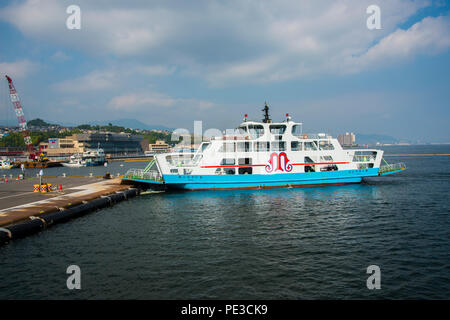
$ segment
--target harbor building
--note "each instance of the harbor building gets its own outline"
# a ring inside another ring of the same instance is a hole
[[[344,134],[339,134],[338,136],[338,140],[342,147],[350,147],[354,145],[355,145],[356,138],[355,140],[355,135],[356,134],[347,132]]]
[[[51,138],[46,142],[40,143],[40,150],[46,152],[48,157],[54,157],[63,156],[85,152],[90,149],[95,149],[99,148],[103,149],[107,157],[126,155],[143,154],[144,150],[142,146],[143,137],[139,135],[108,133],[85,133],[81,134],[76,134],[63,138]]]
[[[161,153],[168,152],[170,148],[170,146],[162,140],[158,140],[153,144],[149,144],[149,152],[156,153]]]

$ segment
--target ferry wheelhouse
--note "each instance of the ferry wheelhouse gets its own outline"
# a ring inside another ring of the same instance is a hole
[[[260,122],[247,120],[247,115],[237,128],[234,134],[211,138],[209,142],[202,142],[197,151],[159,154],[153,160],[144,170],[130,169],[125,176],[124,180],[151,185],[161,185],[165,188],[194,190],[211,189],[239,189],[320,186],[359,183],[365,178],[394,173],[405,169],[405,165],[401,164],[381,166],[383,151],[374,149],[343,149],[338,140],[326,134],[307,134],[302,132],[302,123],[294,122],[288,114],[283,122],[272,122],[269,116],[269,109],[266,103],[264,110],[264,119]]]

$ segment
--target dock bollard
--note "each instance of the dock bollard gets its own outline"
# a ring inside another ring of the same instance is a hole
[[[64,173],[61,175],[65,178],[66,177],[66,173]]]
[[[117,173],[117,177],[120,177],[120,173]]]
[[[89,173],[89,177],[93,177],[93,173],[91,173],[93,172]]]

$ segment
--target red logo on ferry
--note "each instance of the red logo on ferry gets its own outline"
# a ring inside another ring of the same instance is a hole
[[[269,164],[265,166],[266,173],[270,173],[274,171],[291,172],[293,168],[293,166],[288,162],[290,161],[287,156],[285,152],[282,152],[278,154],[275,152],[270,155]],[[275,169],[275,160],[276,162],[277,167]]]

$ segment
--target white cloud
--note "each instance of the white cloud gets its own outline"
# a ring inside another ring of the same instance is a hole
[[[50,57],[51,59],[57,62],[63,62],[67,61],[71,59],[71,57],[66,54],[65,53],[61,51],[57,51]]]
[[[370,66],[374,67],[380,64],[384,64],[393,62],[399,60],[407,59],[419,54],[436,54],[446,50],[450,47],[450,20],[449,16],[441,16],[434,18],[428,17],[410,27],[407,31],[399,29],[385,37],[378,43],[372,47],[365,53],[359,57],[351,58],[349,62],[353,68],[349,71],[359,71],[359,69]]]
[[[178,110],[186,108],[191,111],[198,110],[205,110],[213,107],[214,106],[213,102],[194,99],[176,98],[171,97],[164,94],[152,91],[152,92],[130,93],[113,97],[108,104],[108,107],[113,110],[125,112],[134,111],[150,111],[159,108],[163,108],[167,110],[167,108]]]
[[[8,75],[14,79],[15,78],[23,78],[27,76],[32,73],[36,72],[39,68],[39,64],[37,63],[32,62],[28,60],[20,60],[22,61],[8,62],[0,62],[0,74],[3,75]]]
[[[175,100],[168,96],[155,92],[148,93],[134,93],[123,95],[117,96],[111,99],[108,105],[110,107],[117,110],[121,110],[126,111],[143,109],[141,108],[146,107],[170,107],[175,104]]]
[[[407,30],[401,30],[397,28],[422,8],[432,5],[426,0],[377,0],[381,10],[381,30],[368,30],[366,26],[366,7],[373,4],[373,0],[328,0],[320,1],[260,0],[216,2],[206,0],[187,3],[183,1],[165,1],[161,2],[129,1],[125,4],[119,1],[97,1],[79,0],[77,4],[82,8],[81,30],[69,30],[65,27],[66,7],[72,1],[42,0],[28,0],[10,5],[0,11],[0,19],[11,23],[27,36],[44,41],[48,41],[97,56],[115,57],[121,61],[131,57],[139,59],[140,63],[154,65],[136,71],[150,76],[171,75],[177,70],[181,73],[201,77],[216,86],[246,82],[271,82],[326,73],[337,74],[362,71],[418,54],[448,50],[448,17],[427,18]]]
[[[135,72],[137,72],[147,76],[167,76],[172,74],[176,71],[176,67],[174,66],[153,65],[139,65],[135,67]]]
[[[92,92],[100,90],[110,89],[116,87],[119,81],[117,72],[111,71],[101,71],[95,70],[88,74],[80,77],[60,82],[53,85],[55,89],[61,92],[73,93],[84,92]]]

